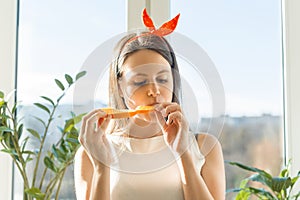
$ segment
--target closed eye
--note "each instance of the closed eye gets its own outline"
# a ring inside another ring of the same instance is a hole
[[[132,83],[136,86],[141,86],[146,84],[147,82],[147,80],[142,80],[144,81],[135,81]]]
[[[163,84],[168,82],[168,79],[162,79],[161,78],[157,79],[158,84],[159,83],[162,83]]]

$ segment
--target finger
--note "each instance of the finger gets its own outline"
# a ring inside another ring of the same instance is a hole
[[[169,113],[168,119],[166,123],[168,125],[172,124],[174,122],[181,123],[182,121],[183,116],[181,112],[177,111],[175,112],[174,112],[170,114]]]
[[[162,113],[163,117],[167,117],[171,112],[180,111],[181,111],[181,109],[179,105],[177,103],[173,102],[165,102],[160,104],[159,104],[156,106],[155,107],[156,110]]]
[[[166,115],[168,115],[173,112],[177,111],[181,112],[181,109],[179,105],[177,104],[172,104],[167,106],[166,105],[165,111]]]
[[[85,115],[82,119],[82,123],[81,130],[82,131],[86,129],[86,123],[88,119],[96,113],[102,113],[104,115],[105,112],[100,109],[95,109],[97,110],[94,110]]]
[[[160,128],[164,127],[164,126],[166,122],[160,112],[153,112],[154,115],[157,122],[160,127]]]
[[[98,131],[102,131],[104,134],[109,124],[112,117],[113,116],[109,115],[105,118],[101,118],[103,119],[101,124],[100,124],[101,125],[96,128],[98,128]],[[97,121],[99,122],[99,120]],[[99,125],[99,123],[97,124]]]

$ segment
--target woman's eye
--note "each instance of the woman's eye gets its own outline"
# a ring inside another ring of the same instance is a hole
[[[146,84],[147,82],[147,80],[144,80],[140,81],[135,81],[132,83],[136,86],[141,86]]]
[[[161,84],[166,83],[168,82],[168,79],[164,79],[161,78],[157,79],[158,84],[159,83],[163,83]]]

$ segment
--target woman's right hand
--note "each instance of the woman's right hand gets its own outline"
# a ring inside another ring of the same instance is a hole
[[[108,140],[106,136],[106,130],[110,120],[112,116],[108,116],[103,110],[98,109],[93,111],[89,113],[83,117],[82,124],[79,136],[79,141],[84,148],[88,154],[92,163],[96,167],[100,164],[109,166],[113,160],[113,146]]]

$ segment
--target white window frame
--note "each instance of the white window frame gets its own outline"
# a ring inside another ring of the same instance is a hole
[[[15,89],[15,77],[16,55],[16,49],[17,17],[17,12],[18,0],[0,0],[0,84],[1,90],[7,94]],[[12,199],[12,195],[13,165],[12,160],[9,155],[0,152],[0,171],[1,175],[0,184],[0,189],[1,199],[6,200]],[[13,102],[15,98],[11,97],[11,102]],[[0,149],[2,148],[0,144]]]
[[[299,55],[300,49],[300,26],[299,22],[300,18],[300,1],[296,0],[282,0],[282,8],[283,30],[283,62],[284,68],[283,72],[284,78],[284,101],[285,111],[284,115],[285,127],[285,153],[286,163],[290,158],[292,159],[291,174],[293,177],[297,174],[300,169],[300,147],[299,143],[300,139],[300,128],[298,127],[300,120],[300,94],[299,90],[300,82],[299,78],[300,74],[300,59]],[[300,182],[295,186],[294,191],[300,191]]]
[[[284,82],[284,97],[285,107],[284,111],[285,125],[285,156],[286,160],[292,158],[291,174],[295,176],[300,168],[300,145],[298,144],[300,140],[300,134],[297,126],[300,120],[300,94],[299,89],[300,81],[298,77],[300,76],[300,58],[298,54],[300,51],[300,25],[298,20],[300,19],[300,1],[296,0],[282,0],[283,26],[283,62],[284,68],[283,72]],[[15,88],[15,82],[16,50],[17,18],[18,0],[0,0],[0,61],[0,89],[7,93],[11,91]],[[135,16],[140,16],[141,10],[146,7],[151,16],[155,21],[158,26],[169,19],[170,15],[170,0],[127,0],[127,30],[131,30],[140,28],[144,28],[140,19]],[[1,199],[6,200],[12,199],[12,161],[8,155],[0,153],[0,170],[1,174],[0,185],[0,189]],[[298,184],[294,190],[299,190],[300,184]]]

